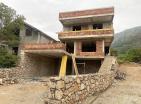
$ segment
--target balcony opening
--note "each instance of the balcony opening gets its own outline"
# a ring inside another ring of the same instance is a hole
[[[93,29],[103,29],[103,24],[93,24]]]
[[[94,41],[85,41],[87,42],[82,42],[82,52],[96,52],[96,42]]]
[[[79,26],[74,26],[72,27],[72,31],[80,31],[81,29],[81,25],[77,25]]]
[[[27,27],[25,35],[28,36],[32,36],[32,29],[28,28]]]
[[[106,46],[104,50],[105,50],[105,55],[108,55],[109,51],[109,46]]]
[[[66,43],[66,48],[67,52],[72,53],[74,53],[74,43]]]

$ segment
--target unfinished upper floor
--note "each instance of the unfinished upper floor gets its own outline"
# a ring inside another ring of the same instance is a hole
[[[34,27],[27,23],[24,23],[24,25],[23,29],[20,30],[20,33],[21,43],[25,44],[23,43],[42,43],[55,42],[55,40],[46,34],[44,33],[40,30]]]
[[[63,26],[63,31],[58,33],[58,36],[60,40],[65,41],[63,40],[73,39],[96,38],[105,38],[110,37],[112,38],[114,33],[113,26],[114,8],[112,7],[108,7],[110,8],[103,8],[88,10],[79,11],[65,12],[61,12],[59,15],[59,19]]]

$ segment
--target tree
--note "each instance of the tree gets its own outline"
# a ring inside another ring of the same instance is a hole
[[[19,31],[24,25],[24,17],[21,15],[17,15],[15,10],[9,7],[2,3],[0,3],[0,68],[4,68],[15,67],[17,63],[18,57],[9,52],[10,47],[17,47],[19,44],[20,39],[19,35]],[[8,46],[8,48],[4,47],[7,46]]]
[[[0,3],[0,43],[3,43],[9,45],[10,47],[17,46],[18,46],[20,38],[19,37],[19,31],[22,27],[23,29],[24,23],[24,17],[22,15],[18,15],[15,10],[9,7],[2,3]]]
[[[0,51],[0,68],[6,68],[15,67],[17,63],[18,59],[19,58],[15,55],[10,54],[6,48],[2,48],[1,46]]]

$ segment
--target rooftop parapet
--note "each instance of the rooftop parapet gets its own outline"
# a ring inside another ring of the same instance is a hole
[[[59,13],[59,19],[64,25],[68,25],[68,24],[76,22],[77,21],[73,21],[75,18],[78,22],[78,23],[82,23],[81,22],[77,20],[80,20],[81,19],[83,23],[86,22],[92,22],[93,20],[94,18],[94,20],[97,19],[96,21],[104,20],[107,21],[111,21],[113,20],[114,12],[114,7],[109,7],[107,8],[102,8],[87,10],[78,11],[64,12]],[[100,20],[96,18],[93,17],[100,17]],[[91,20],[91,21],[87,19],[90,18]],[[102,18],[103,17],[105,18]]]

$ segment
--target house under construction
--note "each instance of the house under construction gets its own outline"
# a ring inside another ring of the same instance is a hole
[[[24,72],[26,76],[56,76],[61,75],[59,76],[78,74],[83,74],[94,73],[98,72],[101,65],[103,61],[105,56],[109,54],[109,48],[113,39],[114,34],[113,25],[114,10],[113,6],[108,8],[102,8],[89,10],[77,11],[67,12],[63,12],[59,13],[59,19],[63,26],[63,31],[59,32],[58,33],[58,37],[61,41],[49,41],[43,42],[29,43],[27,42],[21,45],[22,49],[20,53],[21,55],[21,60],[20,65],[21,63],[23,74]]]

